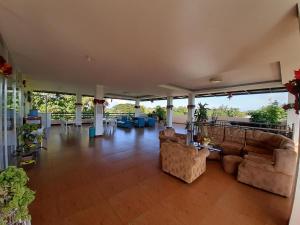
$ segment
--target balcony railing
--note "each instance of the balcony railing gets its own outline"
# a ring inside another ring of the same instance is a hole
[[[66,120],[71,121],[75,120],[76,116],[76,114],[74,113],[51,113],[51,120],[59,120],[63,119]],[[134,113],[105,113],[105,117],[110,118],[117,118],[123,116],[127,116],[131,117],[134,116]],[[84,113],[86,112],[82,113],[82,119],[84,120],[93,119],[94,117],[94,113]]]

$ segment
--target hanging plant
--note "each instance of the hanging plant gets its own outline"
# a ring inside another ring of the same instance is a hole
[[[299,70],[294,72],[294,77],[296,78],[292,80],[285,84],[287,91],[295,96],[295,101],[293,105],[294,111],[295,109],[296,114],[299,114],[300,96],[300,68]]]
[[[12,66],[6,62],[6,61],[1,55],[0,58],[0,74],[3,75],[7,77],[12,74]]]

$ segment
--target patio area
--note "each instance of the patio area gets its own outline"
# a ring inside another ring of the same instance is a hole
[[[51,127],[48,139],[48,150],[41,152],[40,160],[38,165],[28,170],[31,188],[36,191],[36,199],[30,207],[33,224],[52,225],[56,224],[65,225],[103,224],[101,225],[130,224],[140,225],[144,224],[163,225],[209,225],[213,224],[224,225],[283,225],[288,224],[291,208],[292,198],[286,198],[257,189],[238,182],[234,177],[225,173],[220,163],[215,161],[208,161],[206,172],[191,184],[187,184],[176,178],[161,171],[159,160],[159,144],[158,133],[163,127],[127,130],[117,129],[115,135],[89,140],[87,127],[74,128],[67,134],[62,134],[59,127]],[[183,125],[174,125],[177,132],[185,133]]]

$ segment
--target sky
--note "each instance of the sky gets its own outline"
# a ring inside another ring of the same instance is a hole
[[[195,103],[198,104],[199,102],[203,103],[207,103],[209,108],[216,108],[223,105],[229,107],[238,108],[242,111],[255,110],[260,108],[263,106],[267,105],[272,102],[277,101],[281,104],[286,104],[288,100],[288,95],[285,91],[285,93],[279,93],[257,94],[234,96],[229,100],[227,96],[221,97],[216,97],[196,98]],[[155,101],[152,103],[149,101],[141,102],[141,105],[153,108],[159,105],[160,106],[165,107],[167,102],[164,99],[159,101]],[[182,106],[187,106],[188,100],[186,99],[177,99],[172,102],[175,107]],[[109,100],[109,108],[110,108],[117,104],[124,103],[130,103],[134,104],[134,101],[118,100],[114,99],[111,103]]]

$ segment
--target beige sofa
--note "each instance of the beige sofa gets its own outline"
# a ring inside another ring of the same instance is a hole
[[[163,171],[164,171],[183,180],[188,183],[192,182],[202,174],[206,171],[206,158],[209,154],[209,151],[206,149],[199,151],[193,147],[178,143],[169,140],[162,143],[160,151],[161,157],[162,167]]]
[[[268,133],[256,130],[246,130],[246,144],[244,151],[247,153],[244,158],[243,162],[239,166],[237,179],[241,182],[284,196],[289,197],[291,194],[293,187],[297,163],[297,153],[293,141],[281,135]]]
[[[222,147],[224,155],[241,155],[245,144],[245,130],[237,127],[228,127],[220,126],[208,125],[203,127],[204,134],[198,134],[197,138],[199,142],[201,142],[203,135],[209,137],[212,141],[213,144]]]
[[[293,186],[296,169],[297,159],[298,155],[292,140],[281,135],[266,132],[258,130],[248,129],[248,130],[241,128],[235,127],[207,126],[207,136],[213,140],[217,140],[216,144],[222,147],[224,155],[239,155],[244,157],[243,161],[240,165],[238,171],[238,180],[241,182],[278,194],[284,196],[290,196]]]
[[[174,128],[167,128],[164,130],[160,131],[159,136],[160,144],[160,148],[162,144],[163,143],[168,140],[173,142],[177,142],[182,144],[186,144],[186,141],[187,135],[183,134],[179,134],[175,132]]]

